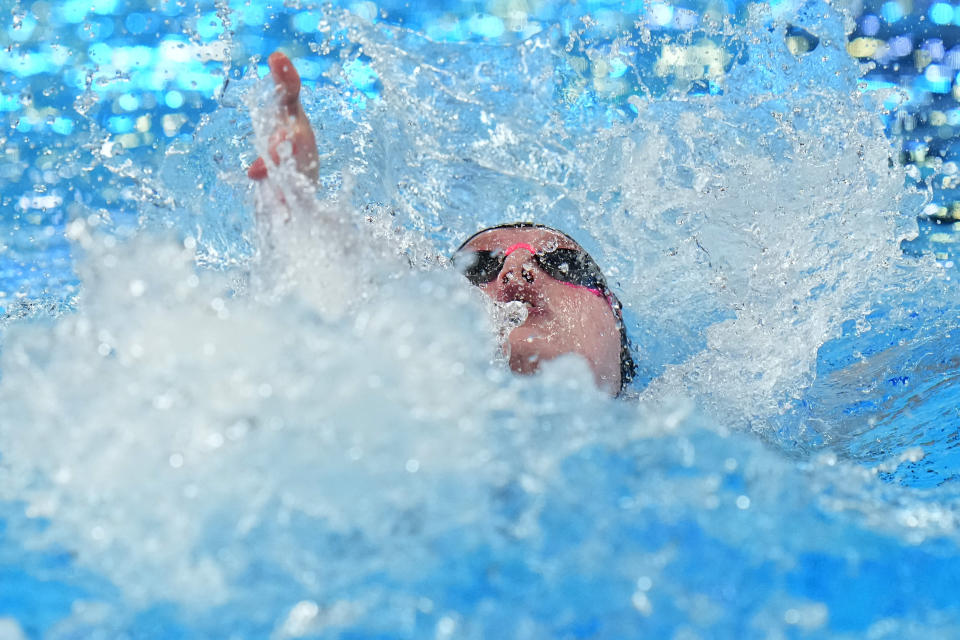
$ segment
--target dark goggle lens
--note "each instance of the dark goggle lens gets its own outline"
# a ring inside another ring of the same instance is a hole
[[[537,261],[545,272],[555,279],[564,282],[598,290],[603,289],[604,278],[598,266],[589,255],[580,250],[565,248],[558,248],[553,251],[535,256]]]
[[[505,258],[501,255],[496,255],[488,251],[470,251],[457,254],[453,260],[455,267],[473,284],[477,286],[488,283],[496,278],[503,266]]]

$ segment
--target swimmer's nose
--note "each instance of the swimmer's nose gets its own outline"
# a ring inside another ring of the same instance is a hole
[[[529,284],[533,284],[539,275],[539,268],[529,251],[521,248],[515,250],[508,255],[505,260],[499,275],[500,280],[505,284],[513,283],[518,278]]]
[[[542,306],[545,302],[541,288],[538,284],[539,279],[543,275],[529,251],[523,250],[517,250],[508,255],[496,279],[485,288],[487,294],[500,302],[520,301],[528,303],[536,307]]]

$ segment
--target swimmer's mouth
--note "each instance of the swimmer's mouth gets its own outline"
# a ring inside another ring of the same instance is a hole
[[[525,300],[521,300],[525,307],[527,311],[528,317],[533,316],[542,316],[545,312],[544,308],[529,301]]]

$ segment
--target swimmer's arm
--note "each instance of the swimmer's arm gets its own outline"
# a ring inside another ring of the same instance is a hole
[[[267,60],[281,101],[280,116],[269,139],[268,150],[273,166],[280,165],[284,142],[290,142],[292,155],[298,172],[316,186],[318,182],[319,167],[318,152],[314,133],[300,100],[301,80],[289,57],[280,52],[274,52]],[[381,239],[389,247],[418,268],[432,268],[445,263],[445,259],[436,255],[434,246],[422,235],[403,230],[395,225],[392,213],[388,208],[372,205],[363,212],[375,238]],[[292,196],[295,201],[298,195],[296,185],[285,184],[275,185],[269,190],[275,198],[258,204],[258,212],[265,222],[290,221],[293,212],[289,209],[300,209],[288,196]],[[248,177],[260,183],[270,177],[270,165],[260,156],[248,169]],[[264,211],[262,206],[270,206],[269,211]]]
[[[273,166],[281,164],[281,153],[292,156],[297,170],[314,184],[318,182],[319,165],[317,147],[314,132],[304,111],[300,98],[301,81],[298,73],[289,58],[278,50],[269,57],[268,64],[280,98],[280,111],[279,118],[269,139],[268,149]],[[270,169],[263,157],[259,157],[248,169],[248,177],[256,181],[261,181],[267,178]],[[289,143],[290,149],[284,148],[285,143]]]

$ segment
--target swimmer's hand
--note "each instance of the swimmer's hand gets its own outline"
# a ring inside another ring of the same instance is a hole
[[[280,104],[280,116],[269,139],[269,153],[274,165],[281,164],[281,153],[294,159],[297,170],[315,184],[318,180],[318,153],[314,133],[300,101],[301,80],[292,63],[286,55],[278,51],[270,55],[268,63],[277,88]],[[247,169],[248,177],[257,181],[265,179],[268,174],[268,165],[261,156]],[[285,148],[283,143],[289,143],[290,147]]]

